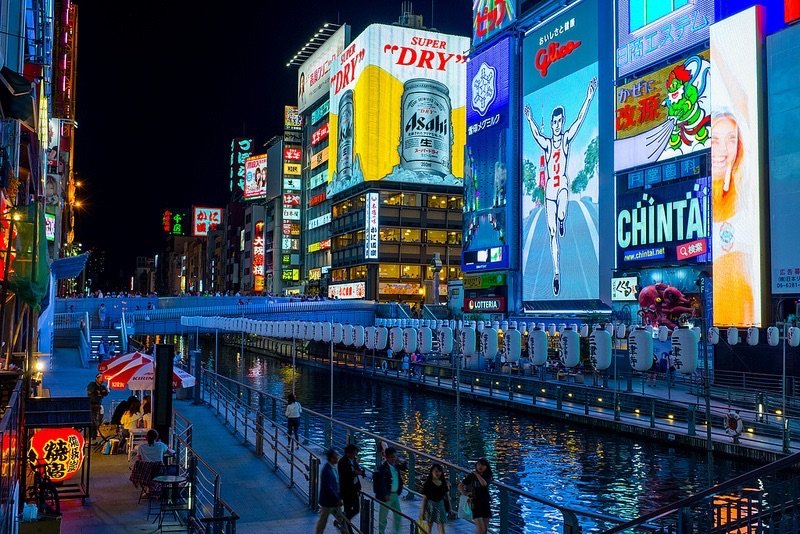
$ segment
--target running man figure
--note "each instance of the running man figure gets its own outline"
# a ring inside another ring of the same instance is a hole
[[[530,105],[526,105],[524,110],[533,138],[545,153],[546,164],[545,205],[553,267],[553,292],[556,297],[560,291],[560,253],[559,238],[565,235],[565,221],[569,197],[569,179],[567,175],[567,164],[571,143],[584,121],[597,87],[597,78],[592,78],[589,83],[586,96],[576,120],[562,133],[565,115],[563,106],[554,107],[551,118],[552,138],[545,137],[540,131],[533,119]]]

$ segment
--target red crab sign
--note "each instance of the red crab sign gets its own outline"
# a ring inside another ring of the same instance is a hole
[[[71,428],[57,428],[53,429],[43,429],[34,434],[31,440],[28,456],[29,461],[35,465],[46,463],[46,473],[53,482],[61,482],[69,479],[80,470],[84,459],[84,438],[80,432]]]

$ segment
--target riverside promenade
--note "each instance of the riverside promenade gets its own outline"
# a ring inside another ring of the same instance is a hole
[[[288,485],[286,480],[278,475],[268,463],[254,453],[252,445],[232,431],[232,427],[206,405],[195,405],[189,400],[174,400],[174,409],[192,424],[192,448],[221,475],[221,497],[239,517],[236,526],[237,532],[250,533],[279,532],[283,534],[308,534],[313,532],[318,515],[309,508],[307,497]],[[89,478],[89,496],[83,506],[80,499],[62,501],[62,533],[93,534],[98,532],[135,533],[158,531],[158,515],[148,514],[148,500],[137,503],[140,491],[129,481],[130,472],[126,454],[104,455],[90,447],[91,467]],[[44,387],[48,388],[52,397],[86,396],[86,387],[96,376],[96,367],[82,368],[77,350],[57,349],[44,379]],[[471,523],[460,520],[448,524],[448,533],[471,533],[474,527]],[[107,420],[113,401],[128,398],[130,391],[111,391],[104,403]],[[420,504],[418,500],[403,501],[403,511],[407,516],[418,517]],[[166,520],[163,531],[187,531],[185,526]],[[322,446],[310,445],[303,450],[318,457],[323,456]],[[371,482],[366,478],[362,482],[364,492],[372,494]],[[335,532],[332,518],[325,532]]]

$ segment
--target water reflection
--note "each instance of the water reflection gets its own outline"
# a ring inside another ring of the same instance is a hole
[[[477,457],[489,458],[498,479],[555,502],[628,518],[675,501],[707,487],[709,482],[716,483],[752,469],[752,464],[717,458],[710,464],[706,454],[671,447],[657,443],[585,427],[571,427],[564,423],[501,409],[462,402],[460,418],[462,457],[470,466]],[[421,392],[401,385],[393,386],[336,371],[334,381],[335,417],[345,422],[452,461],[457,457],[455,399]],[[294,376],[290,364],[246,352],[243,373],[237,350],[223,347],[219,364],[221,374],[233,377],[245,375],[245,381],[262,391],[283,397],[290,392],[294,378],[297,399],[305,406],[322,413],[329,411],[330,377],[328,370],[300,366]],[[511,505],[519,509],[526,533],[554,531],[563,519],[557,511],[527,501]],[[588,532],[599,526],[582,521]],[[363,451],[362,457],[372,455],[375,451]],[[495,509],[499,508],[499,499],[495,499]]]

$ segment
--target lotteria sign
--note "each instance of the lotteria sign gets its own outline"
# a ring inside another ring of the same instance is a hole
[[[502,312],[506,311],[506,302],[504,297],[482,297],[478,298],[464,298],[464,311],[473,313],[490,312]]]
[[[617,199],[616,230],[618,267],[623,268],[627,266],[681,262],[705,262],[710,260],[708,241],[709,237],[709,206],[710,184],[708,177],[644,190],[639,189],[619,195]]]

